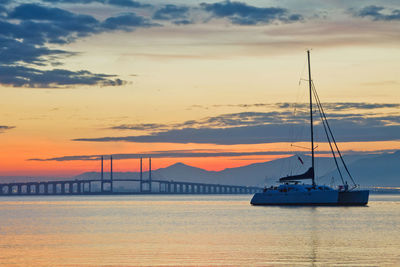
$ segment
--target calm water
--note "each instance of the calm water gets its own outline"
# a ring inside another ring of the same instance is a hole
[[[389,266],[400,266],[400,195],[371,195],[369,207],[254,207],[248,204],[251,196],[232,195],[228,196],[114,196],[88,197],[0,197],[0,265],[42,265],[46,266],[63,265],[75,266],[110,265],[250,265],[300,265]]]

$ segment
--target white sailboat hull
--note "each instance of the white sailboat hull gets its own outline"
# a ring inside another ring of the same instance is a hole
[[[253,197],[251,201],[251,205],[338,205],[339,193],[337,190],[332,190],[330,191],[322,191],[300,192],[282,192],[272,191],[268,192],[256,193]]]

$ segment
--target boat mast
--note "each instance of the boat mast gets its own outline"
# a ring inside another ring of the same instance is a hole
[[[310,117],[311,137],[311,142],[312,162],[312,185],[315,185],[315,178],[314,159],[314,143],[313,124],[313,120],[312,101],[312,83],[311,76],[310,57],[310,50],[307,50],[308,64],[309,83],[309,87],[310,107]]]

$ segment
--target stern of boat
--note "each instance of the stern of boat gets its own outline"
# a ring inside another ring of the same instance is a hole
[[[354,191],[340,191],[339,194],[339,198],[338,203],[339,205],[358,206],[362,206],[367,205],[369,197],[369,190],[356,190]]]

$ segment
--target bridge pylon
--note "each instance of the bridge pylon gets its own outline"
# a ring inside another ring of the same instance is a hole
[[[149,157],[149,172],[148,170],[149,175],[147,180],[143,180],[142,163],[142,156],[140,159],[140,193],[151,193],[152,191],[152,185],[151,168],[151,157]],[[147,185],[147,187],[145,189],[143,185]]]

